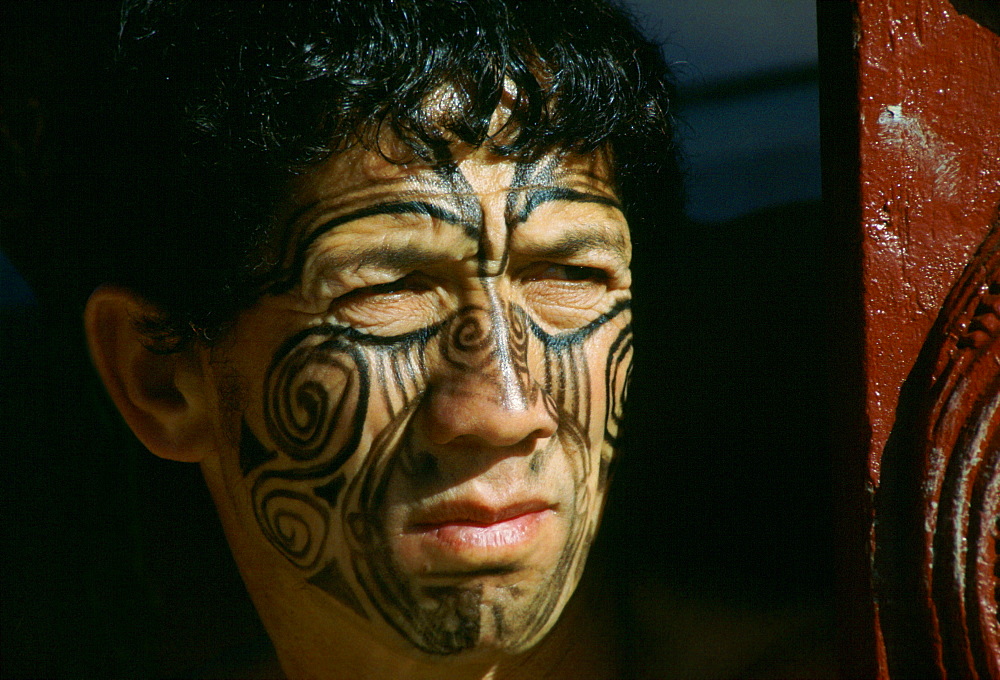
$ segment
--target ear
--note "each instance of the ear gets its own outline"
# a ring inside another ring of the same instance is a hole
[[[127,423],[141,442],[155,455],[177,461],[200,462],[213,447],[213,426],[198,349],[189,349],[166,355],[157,354],[147,349],[136,321],[155,311],[154,307],[129,290],[111,286],[101,286],[90,296],[84,313],[85,327],[91,356],[109,394]]]

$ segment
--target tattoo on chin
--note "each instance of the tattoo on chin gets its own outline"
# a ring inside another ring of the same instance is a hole
[[[384,621],[417,648],[434,655],[454,654],[478,645],[486,634],[509,650],[532,644],[546,630],[580,573],[597,525],[597,515],[619,431],[632,354],[629,295],[624,292],[600,317],[578,329],[550,335],[520,306],[493,300],[490,307],[465,306],[440,323],[396,337],[374,336],[346,326],[323,324],[294,334],[277,349],[264,379],[263,419],[267,446],[245,420],[242,425],[238,464],[249,485],[254,514],[264,536],[312,584],[364,619]],[[568,537],[551,572],[536,587],[484,586],[482,580],[466,579],[472,585],[430,583],[406,571],[392,552],[385,524],[390,484],[404,483],[415,487],[438,478],[442,471],[434,455],[413,443],[413,423],[432,382],[451,372],[494,372],[502,353],[524,397],[534,403],[541,399],[559,427],[544,451],[533,454],[529,469],[542,472],[553,451],[565,457],[572,476],[573,502]],[[592,394],[587,344],[597,342],[609,348],[602,383],[605,394]],[[603,441],[592,442],[591,403],[604,404]],[[372,433],[371,414],[389,413],[387,425]],[[508,200],[508,229],[516,228],[517,201]],[[544,367],[534,377],[530,366]]]

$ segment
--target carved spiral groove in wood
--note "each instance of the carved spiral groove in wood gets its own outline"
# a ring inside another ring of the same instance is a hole
[[[952,291],[901,395],[896,425],[883,458],[882,484],[876,499],[874,580],[890,677],[1000,677],[1000,624],[997,605],[1000,570],[997,553],[1000,536],[1000,223],[990,233]]]

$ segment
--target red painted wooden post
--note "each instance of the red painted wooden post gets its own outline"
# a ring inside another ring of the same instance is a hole
[[[857,70],[860,258],[863,327],[862,354],[868,473],[874,513],[870,544],[875,598],[874,623],[879,673],[882,677],[1000,677],[1000,624],[997,620],[1000,525],[1000,89],[1000,3],[995,0],[858,0],[855,5],[855,54]]]

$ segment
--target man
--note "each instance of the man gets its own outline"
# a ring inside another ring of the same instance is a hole
[[[645,41],[622,13],[599,2],[335,2],[319,3],[135,3],[124,11],[119,113],[121,172],[107,280],[86,306],[86,327],[93,358],[109,393],[135,434],[157,456],[199,463],[246,584],[288,677],[588,677],[617,675],[606,613],[573,596],[600,520],[618,437],[632,357],[631,262],[635,239],[655,226],[640,200],[653,191],[664,197],[658,219],[669,218],[676,192],[665,69],[656,47]]]

